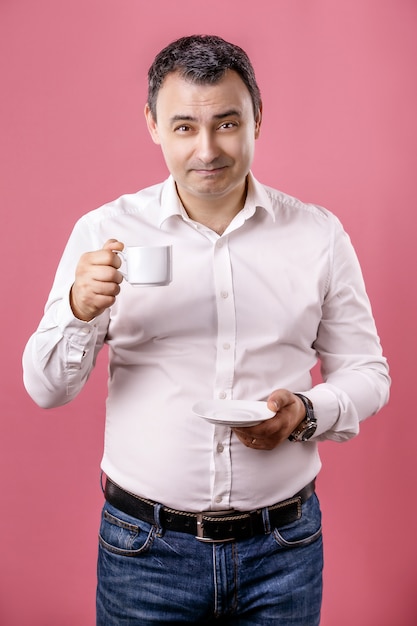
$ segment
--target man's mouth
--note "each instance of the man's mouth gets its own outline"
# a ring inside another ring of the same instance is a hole
[[[192,167],[191,169],[192,171],[197,173],[198,174],[210,176],[211,175],[215,175],[225,170],[227,166],[225,165],[218,165],[220,166],[200,167],[202,166],[196,167]]]

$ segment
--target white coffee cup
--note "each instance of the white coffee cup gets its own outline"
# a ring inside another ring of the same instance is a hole
[[[127,281],[133,286],[159,286],[168,285],[172,279],[172,246],[128,246],[122,252],[114,251],[122,258],[122,265],[119,270]]]

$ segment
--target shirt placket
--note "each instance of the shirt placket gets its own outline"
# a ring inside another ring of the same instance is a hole
[[[214,398],[221,400],[232,399],[235,367],[236,329],[236,314],[231,261],[228,237],[219,238],[214,247],[213,265],[217,316],[217,340],[216,363],[214,390]],[[231,457],[230,452],[231,430],[228,426],[215,425],[213,450],[214,467],[212,489],[212,508],[229,508],[231,489]]]

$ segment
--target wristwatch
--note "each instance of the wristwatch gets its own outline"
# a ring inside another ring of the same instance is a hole
[[[305,418],[303,420],[289,436],[288,439],[294,442],[301,442],[309,440],[315,432],[317,427],[317,420],[314,414],[314,410],[313,405],[309,398],[299,393],[295,393],[294,395],[298,396],[304,404],[306,412]]]

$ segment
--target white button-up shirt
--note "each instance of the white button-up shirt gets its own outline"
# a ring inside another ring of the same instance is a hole
[[[29,341],[24,354],[24,377],[27,390],[39,405],[52,408],[68,402],[80,392],[104,343],[109,345],[109,378],[102,469],[126,490],[181,510],[236,509],[246,510],[274,503],[291,496],[316,476],[321,467],[316,443],[321,439],[345,440],[357,434],[360,421],[379,410],[387,401],[390,382],[355,252],[338,219],[327,211],[261,185],[250,174],[246,204],[221,236],[189,218],[180,203],[172,177],[161,184],[121,198],[83,216],[76,225],[62,257],[40,326]],[[108,238],[115,238],[127,245],[173,245],[173,282],[163,287],[133,287],[125,281],[114,305],[88,324],[73,317],[69,304],[69,293],[78,260],[84,252],[99,249]],[[319,429],[308,443],[285,442],[269,452],[244,447],[229,426],[211,424],[191,412],[197,401],[215,399],[264,400],[278,387],[305,394],[313,401]],[[323,381],[313,386],[310,371],[320,359]]]

